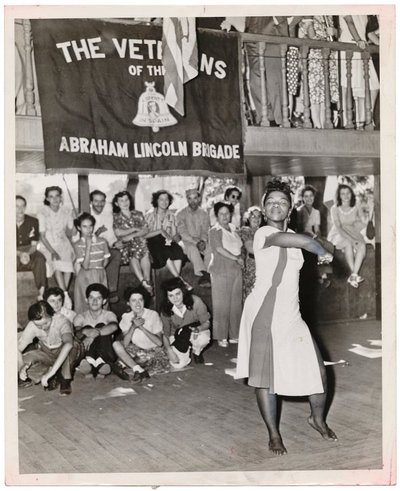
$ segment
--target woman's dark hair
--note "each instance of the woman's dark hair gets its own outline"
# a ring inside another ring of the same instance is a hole
[[[168,298],[168,293],[176,289],[180,289],[183,294],[183,302],[188,310],[192,310],[193,306],[193,298],[192,293],[188,291],[183,281],[179,278],[172,278],[172,279],[164,281],[161,286],[162,291],[161,312],[169,317],[173,315],[173,310],[172,312],[173,305]]]
[[[231,186],[227,187],[224,193],[224,200],[227,200],[232,193],[232,192],[236,191],[239,195],[239,200],[242,196],[242,192],[240,188],[236,186]]]
[[[50,186],[45,188],[45,194],[44,205],[49,206],[50,206],[50,202],[47,199],[48,196],[51,191],[58,191],[61,197],[62,195],[62,189],[58,186]]]
[[[168,196],[169,202],[169,206],[171,205],[173,201],[173,197],[171,193],[166,190],[159,190],[153,193],[152,194],[151,205],[155,208],[159,207],[158,206],[158,200],[161,195],[165,194]]]
[[[41,320],[45,317],[53,317],[55,313],[52,307],[46,301],[42,300],[35,303],[35,304],[31,305],[28,311],[28,317],[29,321],[36,321]]]
[[[290,186],[286,182],[282,181],[278,178],[275,178],[273,179],[267,183],[264,193],[262,197],[262,204],[263,208],[266,200],[271,193],[277,191],[282,192],[288,199],[291,207],[292,203],[292,200]]]
[[[314,199],[317,194],[317,191],[315,187],[311,185],[305,185],[301,192],[301,198],[305,198],[304,197],[305,192],[310,191],[313,193],[314,197]]]
[[[260,227],[261,227],[267,224],[266,223],[261,208],[257,206],[252,206],[248,208],[248,209],[245,213],[243,219],[243,225],[249,227],[250,227],[250,220],[251,216],[254,212],[255,211],[259,211],[261,218]]]
[[[133,198],[129,192],[127,190],[119,192],[113,197],[112,202],[113,213],[120,213],[120,208],[118,204],[118,199],[124,197],[124,196],[128,196],[130,204],[129,209],[130,211],[134,210],[134,202]]]
[[[79,230],[81,227],[81,223],[85,220],[90,220],[93,226],[95,226],[96,220],[90,213],[84,212],[83,212],[75,219],[74,220],[74,226]]]
[[[63,304],[64,304],[65,296],[64,292],[61,288],[57,287],[50,287],[52,288],[48,288],[44,291],[43,298],[46,302],[50,296],[60,296],[62,299]]]
[[[87,288],[85,294],[87,299],[89,297],[91,292],[96,292],[100,293],[103,299],[103,300],[107,300],[109,296],[109,289],[102,284],[98,283],[91,283]]]
[[[351,193],[350,207],[354,207],[356,203],[356,198],[355,194],[353,190],[349,185],[343,184],[339,184],[339,185],[336,192],[336,202],[337,206],[341,206],[342,205],[342,201],[340,196],[341,190],[346,189],[348,189]]]
[[[234,213],[234,207],[231,203],[223,202],[225,201],[221,201],[214,204],[213,208],[216,219],[217,218],[219,210],[224,207],[228,208],[229,211],[231,215]]]
[[[151,298],[149,293],[148,293],[146,289],[141,286],[137,286],[139,287],[129,287],[125,290],[124,294],[124,298],[128,303],[130,299],[130,297],[134,294],[138,294],[142,296],[144,303],[144,307],[148,307]]]

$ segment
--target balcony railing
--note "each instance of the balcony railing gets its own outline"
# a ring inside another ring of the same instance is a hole
[[[339,98],[337,110],[341,115],[343,96],[346,100],[346,129],[353,129],[353,100],[351,88],[352,70],[352,60],[355,52],[361,52],[365,84],[365,129],[370,131],[374,129],[371,99],[371,92],[369,86],[369,62],[372,54],[379,54],[379,46],[369,46],[364,50],[359,49],[356,44],[292,38],[243,33],[239,34],[243,49],[248,43],[256,44],[260,71],[261,125],[266,127],[270,125],[267,115],[268,101],[266,86],[269,74],[265,69],[265,62],[266,58],[265,49],[267,44],[277,46],[278,56],[280,60],[282,95],[282,126],[290,129],[289,99],[287,79],[287,54],[289,47],[296,47],[299,51],[299,56],[302,62],[301,79],[303,97],[304,115],[303,128],[312,128],[309,86],[308,60],[310,49],[320,49],[322,53],[322,62],[324,74],[324,92],[325,116],[324,127],[328,129],[335,127],[332,116],[329,76],[329,61],[332,53],[337,54],[337,64],[339,71],[341,65],[340,60],[345,58],[347,87]],[[17,115],[36,116],[41,116],[40,102],[38,95],[35,68],[33,58],[33,49],[30,20],[24,19],[16,22],[16,86],[15,107]],[[247,50],[242,49],[242,72],[243,76],[242,97],[246,116],[247,124],[254,125],[254,111],[249,83],[250,74]],[[340,91],[340,72],[338,79]]]
[[[352,60],[356,52],[360,52],[363,68],[365,88],[364,106],[365,112],[365,130],[374,130],[373,117],[373,109],[371,100],[369,64],[372,54],[379,54],[379,46],[367,46],[365,50],[360,49],[356,44],[330,41],[303,39],[244,33],[240,35],[242,44],[243,64],[243,95],[247,125],[255,124],[254,115],[255,108],[252,99],[250,84],[250,71],[249,56],[258,56],[259,94],[252,94],[261,99],[260,126],[271,126],[267,116],[268,103],[267,84],[269,74],[266,68],[266,58],[271,55],[266,54],[266,45],[272,45],[277,47],[275,57],[280,58],[281,84],[282,126],[289,129],[291,125],[289,110],[289,98],[287,78],[287,54],[290,47],[297,47],[301,64],[301,77],[304,111],[303,128],[312,128],[308,67],[310,50],[321,50],[324,79],[324,128],[329,129],[335,127],[332,115],[330,85],[330,71],[329,62],[333,54],[338,70],[338,83],[339,93],[344,89],[337,103],[337,112],[343,116],[341,108],[346,107],[345,118],[346,122],[345,129],[354,129],[353,118],[353,99],[351,87],[352,73]],[[341,87],[341,60],[345,60],[346,78],[346,87]],[[245,49],[251,42],[253,50]],[[255,51],[254,46],[258,47]]]

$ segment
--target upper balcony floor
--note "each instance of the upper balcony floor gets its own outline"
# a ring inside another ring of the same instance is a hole
[[[240,60],[239,78],[241,91],[244,156],[248,172],[254,176],[271,175],[298,175],[313,176],[351,174],[379,174],[380,162],[380,132],[374,121],[374,109],[377,94],[372,58],[379,63],[379,48],[373,45],[361,50],[356,44],[317,40],[291,38],[234,32],[239,44]],[[30,24],[28,19],[17,21],[15,28],[16,92],[15,100],[16,116],[16,157],[17,171],[44,171],[43,136],[41,122],[41,110],[36,78]],[[351,89],[353,80],[361,76],[364,84],[364,97],[355,99]],[[315,72],[316,66],[319,74],[318,86],[319,94],[318,105],[319,117],[315,117]],[[363,131],[356,130],[356,122],[359,111],[363,116]],[[294,123],[293,114],[300,106],[301,114]],[[271,124],[271,110],[276,124]],[[270,84],[275,85],[275,96]],[[296,77],[295,90],[292,77]]]

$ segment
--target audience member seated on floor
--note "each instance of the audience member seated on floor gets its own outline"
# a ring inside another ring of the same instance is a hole
[[[16,211],[17,263],[17,271],[32,271],[38,293],[37,299],[41,301],[47,283],[46,272],[46,258],[36,249],[40,238],[39,231],[39,223],[37,219],[25,213],[27,203],[24,196],[16,195]]]
[[[347,262],[351,273],[347,281],[354,288],[358,288],[359,284],[365,280],[358,274],[364,260],[366,253],[366,246],[364,238],[360,231],[366,227],[362,220],[362,215],[357,205],[355,193],[349,185],[339,184],[336,194],[336,204],[331,207],[331,216],[333,225],[328,235],[328,240],[334,244],[337,249],[343,250]]]
[[[79,366],[79,370],[82,374],[87,375],[91,374],[95,377],[108,375],[112,371],[123,380],[129,380],[128,374],[116,363],[117,359],[112,346],[114,339],[114,335],[118,329],[118,323],[116,315],[114,313],[103,308],[107,301],[109,295],[109,291],[104,285],[95,283],[88,286],[86,290],[86,296],[88,309],[75,317],[74,323],[76,335],[83,343],[85,350],[85,356],[82,360]]]
[[[119,301],[118,294],[118,288],[121,257],[121,250],[123,246],[122,242],[117,240],[113,228],[113,216],[111,204],[106,204],[106,195],[101,191],[96,189],[90,193],[90,202],[91,214],[96,220],[94,231],[95,235],[106,240],[109,248],[110,256],[109,261],[106,267],[107,280],[110,293],[109,303],[113,304]]]
[[[151,203],[153,208],[146,213],[145,217],[149,228],[149,232],[146,237],[152,260],[152,265],[153,269],[162,269],[165,265],[174,277],[180,277],[182,266],[187,261],[187,257],[178,243],[181,239],[177,230],[175,213],[169,209],[174,197],[167,190],[158,190],[152,194],[152,199]],[[186,284],[188,288],[192,288],[187,282]]]
[[[124,295],[130,310],[122,316],[120,327],[122,334],[113,344],[114,349],[121,362],[134,370],[138,363],[146,369],[140,373],[135,371],[136,379],[141,380],[147,378],[151,375],[168,371],[170,367],[168,356],[163,345],[163,328],[161,320],[158,313],[145,307],[149,299],[149,294],[141,287],[136,288],[132,287],[127,289]]]
[[[48,302],[53,309],[56,314],[61,314],[66,318],[73,324],[74,320],[76,316],[76,312],[64,306],[64,301],[65,299],[64,292],[61,288],[57,287],[52,287],[46,289],[43,296],[43,299]]]
[[[198,282],[199,286],[210,286],[210,278],[205,261],[206,252],[208,240],[208,231],[210,227],[210,222],[207,212],[200,207],[201,201],[201,195],[198,189],[190,189],[186,191],[187,206],[177,212],[176,217],[178,233],[181,237],[185,252],[193,266],[195,276],[199,277]]]
[[[244,263],[241,252],[243,243],[238,234],[235,226],[230,223],[234,208],[232,204],[224,202],[219,202],[214,205],[214,212],[217,218],[217,224],[209,230],[209,241],[211,252],[211,261],[209,267],[211,275],[211,284],[213,319],[213,338],[218,341],[218,345],[223,348],[228,347],[228,338],[230,343],[237,344],[242,306],[242,270]]]
[[[53,390],[60,384],[60,394],[67,395],[71,393],[71,384],[73,369],[83,355],[83,347],[73,336],[72,324],[60,313],[55,313],[52,307],[45,301],[39,301],[31,306],[28,311],[29,322],[19,338],[18,343],[18,356],[19,386],[26,386],[41,383],[45,390]],[[38,338],[38,348],[25,352],[26,348],[34,342],[34,338]]]
[[[168,347],[168,351],[171,361],[171,365],[176,368],[181,368],[187,365],[191,362],[190,352],[192,351],[195,363],[204,363],[202,351],[210,342],[210,315],[204,302],[197,296],[188,291],[180,279],[175,278],[165,281],[162,285],[162,293],[163,293],[161,318],[164,326],[164,344]]]
[[[95,223],[95,218],[88,213],[84,212],[74,220],[74,224],[80,235],[80,239],[74,243],[75,257],[75,266],[76,274],[74,286],[74,309],[79,314],[85,311],[87,307],[86,296],[85,297],[87,287],[92,284],[102,284],[107,287],[107,278],[105,269],[109,260],[110,254],[106,240],[93,234]]]

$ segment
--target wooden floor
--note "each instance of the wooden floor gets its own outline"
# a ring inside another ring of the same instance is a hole
[[[381,358],[369,359],[348,351],[354,342],[368,347],[368,339],[381,339],[379,322],[369,320],[320,326],[316,335],[324,346],[325,358],[333,361],[345,359],[350,366],[331,366],[328,370],[333,397],[327,421],[340,438],[337,443],[326,442],[307,423],[309,408],[307,400],[288,398],[282,401],[281,430],[289,455],[281,457],[272,456],[268,451],[266,430],[257,409],[253,389],[225,374],[225,368],[233,368],[232,358],[236,357],[236,344],[225,350],[214,345],[204,355],[209,366],[192,366],[189,370],[155,376],[142,385],[131,385],[111,375],[102,380],[86,379],[77,373],[73,385],[73,394],[62,398],[58,392],[45,392],[38,386],[19,390],[19,439],[20,473],[111,473],[254,470],[301,470],[380,469],[382,465],[381,446]],[[135,393],[124,397],[104,398],[113,389],[118,387],[134,388]]]

